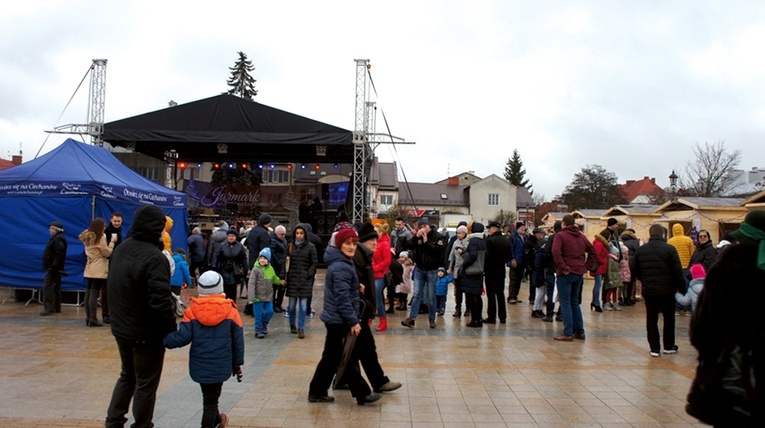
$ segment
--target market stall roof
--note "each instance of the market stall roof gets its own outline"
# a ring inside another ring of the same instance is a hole
[[[330,125],[229,94],[224,94],[104,124],[103,140],[114,146],[124,147],[162,160],[166,151],[176,150],[179,160],[191,162],[330,162],[353,162],[352,132]],[[325,155],[319,154],[325,149]]]

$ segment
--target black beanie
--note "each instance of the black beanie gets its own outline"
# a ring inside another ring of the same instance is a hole
[[[371,223],[365,223],[361,225],[358,231],[359,238],[359,242],[364,242],[373,239],[379,238],[379,235]]]

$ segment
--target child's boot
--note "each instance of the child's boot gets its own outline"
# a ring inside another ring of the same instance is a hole
[[[380,318],[379,324],[377,328],[376,327],[376,331],[383,331],[387,330],[387,317],[383,318]]]

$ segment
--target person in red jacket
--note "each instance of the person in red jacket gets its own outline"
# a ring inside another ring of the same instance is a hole
[[[579,229],[575,222],[574,217],[570,215],[565,215],[562,220],[564,228],[556,234],[552,249],[552,253],[556,269],[558,293],[560,301],[560,309],[563,315],[564,331],[562,335],[554,337],[555,340],[570,342],[576,339],[585,340],[585,333],[581,310],[581,295],[580,290],[582,286],[584,273],[589,270],[597,256],[597,252],[593,245]]]
[[[376,307],[380,321],[376,331],[382,331],[387,330],[387,318],[383,293],[385,286],[385,276],[389,271],[392,255],[390,249],[390,238],[388,234],[389,225],[386,223],[373,226],[379,237],[377,241],[377,246],[372,257],[372,266],[373,270],[376,296]],[[389,299],[393,299],[393,296],[389,293]]]
[[[592,293],[592,299],[590,305],[590,309],[599,312],[603,312],[600,300],[601,288],[603,284],[603,277],[607,274],[609,251],[609,245],[608,238],[604,233],[606,229],[595,236],[594,240],[592,242],[597,252],[596,260],[598,264],[594,272],[591,272],[594,278],[594,285]]]

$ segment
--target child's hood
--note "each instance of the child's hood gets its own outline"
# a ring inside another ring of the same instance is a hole
[[[233,308],[236,308],[235,303],[227,298],[223,295],[214,295],[210,296],[201,296],[197,298],[191,298],[191,306],[184,312],[184,321],[190,321],[195,319],[205,326],[215,326],[219,324],[229,317]]]

